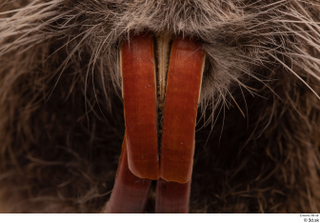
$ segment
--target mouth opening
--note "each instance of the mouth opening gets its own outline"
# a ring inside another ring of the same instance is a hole
[[[170,58],[171,48],[173,40],[173,35],[168,32],[158,33],[153,35],[154,41],[154,51],[156,66],[156,75],[157,97],[157,114],[158,126],[157,130],[158,136],[158,147],[159,155],[161,152],[161,145],[162,127],[164,115],[165,99],[167,80],[168,69]]]

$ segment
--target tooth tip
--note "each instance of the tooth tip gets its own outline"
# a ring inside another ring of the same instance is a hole
[[[157,180],[159,177],[159,172],[157,167],[150,167],[150,165],[146,165],[139,163],[139,167],[134,167],[134,165],[132,162],[128,162],[129,170],[136,176],[140,178],[153,180]]]
[[[162,173],[160,173],[160,178],[167,181],[174,182],[182,184],[188,183],[191,179],[191,172],[187,174],[174,173],[170,172],[172,173],[166,173],[168,174]]]

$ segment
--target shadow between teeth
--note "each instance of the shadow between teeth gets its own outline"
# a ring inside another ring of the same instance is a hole
[[[195,142],[195,126],[205,58],[205,54],[200,48],[197,42],[177,37],[173,39],[168,70],[165,98],[164,114],[159,163],[157,132],[157,116],[158,104],[157,97],[156,68],[154,57],[154,49],[153,38],[149,33],[138,36],[134,36],[124,44],[121,50],[121,68],[123,84],[124,111],[126,130],[120,159],[112,195],[103,212],[142,212],[146,201],[152,180],[157,180],[156,205],[156,212],[188,212],[191,180]],[[162,80],[166,77],[158,77],[158,80]]]

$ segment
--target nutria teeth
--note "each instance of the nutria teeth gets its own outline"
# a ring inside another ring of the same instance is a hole
[[[154,34],[166,32],[199,40],[206,56],[196,130],[196,147],[191,187],[190,212],[320,212],[320,151],[320,127],[319,87],[320,47],[320,4],[318,0],[240,0],[193,0],[183,1],[153,0],[136,1],[128,0],[117,1],[113,0],[1,0],[0,8],[0,212],[99,212],[109,199],[116,173],[124,134],[123,104],[121,97],[121,84],[119,44],[133,36],[147,31]],[[155,212],[156,184],[152,182],[145,211]]]

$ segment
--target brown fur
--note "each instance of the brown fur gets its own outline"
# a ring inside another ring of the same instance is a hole
[[[197,127],[195,163],[193,176],[190,207],[192,212],[320,212],[320,143],[319,58],[320,44],[320,2],[315,0],[157,0],[6,0],[0,7],[0,212],[99,212],[109,198],[112,188],[120,152],[124,129],[119,67],[119,43],[130,36],[145,31],[156,33],[164,31],[199,39],[207,55]],[[153,212],[153,195],[152,191],[146,210]]]

